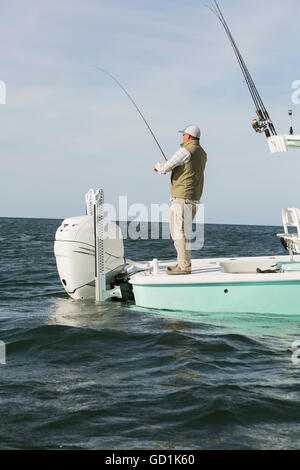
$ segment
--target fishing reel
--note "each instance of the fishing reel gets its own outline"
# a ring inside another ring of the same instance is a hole
[[[268,120],[261,120],[253,119],[252,124],[253,129],[258,133],[266,132],[267,129],[268,131],[268,126],[271,122]]]

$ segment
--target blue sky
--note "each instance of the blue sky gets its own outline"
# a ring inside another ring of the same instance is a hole
[[[225,33],[218,21],[205,6],[210,0],[120,1],[84,0],[2,0],[0,4],[0,79],[6,83],[6,105],[0,105],[1,183],[0,216],[60,218],[84,214],[84,196],[90,187],[104,189],[106,202],[118,205],[118,195],[128,195],[128,204],[139,203],[147,204],[169,202],[169,176],[153,174],[153,165],[163,158],[141,119],[127,98],[114,82],[96,69],[95,65],[105,68],[117,77],[132,95],[152,127],[166,154],[170,156],[177,150],[181,138],[176,131],[194,122],[200,126],[202,133],[201,143],[208,153],[203,199],[206,223],[228,223],[281,225],[281,207],[300,207],[298,175],[300,171],[300,150],[290,150],[285,154],[270,154],[264,135],[255,135],[250,124],[255,115],[254,106]],[[251,1],[220,0],[219,3],[278,132],[287,134],[289,126],[287,111],[292,108],[294,112],[294,129],[300,133],[300,106],[292,103],[292,81],[299,80],[300,0],[261,2],[256,8]]]

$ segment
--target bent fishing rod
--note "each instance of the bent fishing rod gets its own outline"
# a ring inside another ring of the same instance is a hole
[[[165,160],[167,161],[167,159],[159,143],[150,126],[146,120],[142,113],[133,99],[122,84],[121,85],[120,81],[115,78],[112,74],[108,72],[104,69],[97,66],[95,66],[96,68],[110,77],[114,82],[118,84],[118,85],[123,91],[132,103],[146,125],[148,130],[149,130]]]
[[[214,0],[212,7],[207,6],[217,17],[221,23],[224,28],[237,59],[256,108],[256,112],[258,119],[254,119],[252,122],[252,126],[256,132],[264,132],[267,138],[271,135],[277,135],[275,128],[273,124],[258,92],[252,78],[240,52],[228,26],[226,21],[216,0]]]

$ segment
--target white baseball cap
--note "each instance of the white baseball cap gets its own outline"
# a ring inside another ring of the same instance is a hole
[[[184,134],[188,134],[194,137],[199,139],[201,134],[199,127],[195,125],[190,125],[183,130],[179,130],[178,132]]]

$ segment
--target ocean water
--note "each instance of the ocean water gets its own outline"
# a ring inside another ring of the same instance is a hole
[[[109,302],[99,305],[91,301],[74,301],[65,294],[58,278],[53,250],[54,235],[60,220],[1,218],[0,223],[0,340],[6,344],[6,363],[0,365],[0,449],[154,449],[159,450],[182,449],[297,449],[300,445],[299,425],[300,415],[300,365],[292,361],[294,341],[300,340],[300,316],[240,314],[196,315],[138,309],[131,303]],[[204,248],[193,257],[264,255],[285,253],[276,234],[281,227],[206,225]],[[125,240],[125,255],[135,260],[175,258],[174,248],[170,240]]]

